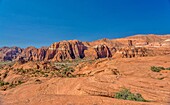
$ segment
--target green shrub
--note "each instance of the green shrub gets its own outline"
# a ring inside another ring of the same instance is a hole
[[[6,72],[3,77],[4,78],[6,78],[8,75]]]
[[[11,88],[13,88],[24,83],[25,82],[23,82],[19,80],[20,81],[18,81],[15,83],[10,83],[9,86]]]
[[[170,66],[169,68],[166,68],[166,70],[170,70]]]
[[[146,102],[146,101],[142,96],[141,94],[137,93],[136,94],[132,93],[131,93],[129,89],[123,88],[125,89],[122,89],[119,93],[118,91],[115,95],[115,98],[119,99],[130,100],[135,101],[139,101]]]
[[[48,77],[48,74],[45,74],[44,77]]]
[[[22,81],[18,81],[18,85],[21,85],[23,82]]]
[[[161,68],[160,67],[152,66],[151,69],[153,72],[160,72],[161,70]]]
[[[166,68],[162,67],[158,66],[160,67],[156,67],[161,70],[166,70],[164,69]]]
[[[160,67],[152,66],[151,69],[153,72],[160,72],[162,70],[170,70],[170,67],[168,68],[161,67],[159,66]]]
[[[0,86],[9,85],[9,83],[8,82],[0,81]]]
[[[71,67],[64,66],[58,71],[57,75],[60,77],[64,77],[67,78],[65,77],[72,78],[77,76],[73,75],[73,73],[75,70]]]

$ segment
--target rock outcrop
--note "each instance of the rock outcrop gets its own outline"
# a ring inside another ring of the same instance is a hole
[[[73,40],[71,41],[64,41],[52,44],[48,49],[47,51],[45,60],[61,61],[66,60],[71,60],[77,58],[83,58],[85,56],[84,53],[85,48],[86,48],[83,43],[77,40]]]
[[[0,48],[0,61],[11,61],[16,59],[18,55],[22,52],[23,49],[22,49],[18,47],[4,47]]]
[[[170,39],[165,39],[167,40],[163,41],[162,46],[168,47],[169,45],[170,47]]]
[[[18,47],[6,47],[0,48],[0,61],[11,61],[18,60],[21,58],[25,60],[26,61],[60,61],[86,58],[91,59],[106,58],[120,56],[118,57],[129,58],[138,57],[149,56],[169,54],[170,52],[169,48],[170,46],[170,35],[161,36],[157,35],[135,35],[137,36],[133,36],[125,38],[115,39],[111,40],[106,38],[99,40],[91,42],[83,42],[76,40],[63,41],[54,43],[48,47],[37,48],[33,47],[28,47],[24,49],[22,49]]]
[[[104,44],[100,44],[102,45],[97,45],[93,47],[88,47],[86,51],[85,49],[85,57],[88,58],[94,59],[103,58],[107,58],[112,56],[110,49]]]
[[[5,61],[8,60],[12,61],[13,60],[21,61],[21,59],[25,61],[59,61],[76,59],[83,58],[87,58],[94,59],[110,57],[112,56],[111,52],[108,46],[104,44],[99,44],[94,46],[88,45],[90,46],[86,46],[81,42],[77,40],[72,40],[68,41],[64,41],[53,43],[50,47],[46,48],[46,47],[39,48],[39,49],[32,46],[26,48],[26,49],[12,48],[5,47],[0,50],[2,52],[0,58]]]
[[[129,48],[123,48],[120,50],[122,54],[122,58],[129,58],[138,57],[142,57],[147,56],[147,52],[146,48],[140,47],[133,47],[135,48],[131,47],[127,47]]]
[[[38,49],[34,47],[30,46],[32,47],[28,47],[22,51],[22,52],[18,57],[18,59],[22,57],[23,58],[28,61],[41,61],[45,59],[46,53],[47,48],[43,47]]]
[[[107,58],[112,56],[109,48],[105,45],[96,45],[94,48],[97,53],[98,58]]]

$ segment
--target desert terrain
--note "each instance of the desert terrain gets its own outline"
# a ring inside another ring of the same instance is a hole
[[[32,46],[24,49],[17,47],[6,47],[0,48],[0,87],[0,105],[169,105],[170,103],[170,35],[136,35],[134,36],[117,39],[103,39],[91,42],[83,42],[76,40],[56,42],[48,47],[36,48]],[[124,89],[130,91],[131,97],[130,96],[126,99],[122,99],[122,96],[118,97],[118,92],[120,92]],[[137,98],[133,95],[139,96]]]

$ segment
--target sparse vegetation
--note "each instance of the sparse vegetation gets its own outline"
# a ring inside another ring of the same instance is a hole
[[[146,102],[146,101],[142,96],[141,94],[137,93],[136,94],[132,93],[131,93],[129,89],[123,88],[119,93],[118,91],[115,95],[115,98],[120,99],[128,100],[137,101]]]
[[[11,83],[2,81],[0,81],[0,89],[4,91],[8,89],[13,88],[17,86],[22,84],[24,82],[20,81],[16,81],[15,83]]]
[[[152,66],[151,69],[153,72],[160,72],[162,70],[170,70],[170,66],[169,68],[166,68],[159,66],[160,67]]]
[[[15,62],[10,61],[6,61],[4,62],[0,62],[0,68],[1,70],[4,66],[8,66],[11,67]]]
[[[45,74],[44,77],[48,77],[48,74]]]
[[[2,78],[7,78],[5,77],[9,76],[9,70],[13,70],[15,74],[19,75],[23,75],[21,76],[29,78],[32,77],[38,77],[36,78],[40,77],[51,78],[57,77],[66,78],[85,77],[87,75],[83,74],[79,74],[79,75],[74,74],[74,67],[78,65],[79,63],[86,62],[93,62],[92,60],[80,59],[75,59],[71,61],[67,61],[57,62],[59,63],[55,62],[51,62],[49,67],[48,67],[45,69],[41,68],[33,69],[32,68],[28,69],[21,68],[17,68],[15,69],[11,67],[13,66],[8,66],[6,67],[7,63],[8,64],[11,65],[14,63],[8,62],[0,62],[0,67],[5,67],[7,68],[2,70],[4,70],[8,71],[2,74],[0,74]],[[8,89],[13,88],[17,86],[22,84],[24,82],[20,81],[17,81],[10,83],[2,81],[0,81],[0,84],[1,90],[5,90],[4,91]],[[41,83],[41,81],[37,80],[36,83]]]
[[[160,80],[163,80],[165,78],[163,77],[159,78],[156,79]]]
[[[77,76],[73,75],[73,73],[75,70],[71,67],[70,67],[67,65],[60,65],[60,67],[56,69],[53,70],[49,69],[45,70],[39,69],[21,69],[23,68],[19,69],[16,69],[14,70],[16,74],[23,75],[25,75],[33,77],[51,77],[49,78],[56,77],[62,77],[66,78],[66,77],[70,78],[75,77]]]
[[[6,73],[8,72],[4,73],[3,78],[6,78],[8,74]]]
[[[167,68],[166,69],[166,70],[170,70],[170,67],[169,67]]]
[[[75,77],[77,76],[73,75],[74,70],[75,71],[72,67],[68,67],[64,65],[63,65],[59,71],[58,72],[58,76],[63,77],[69,77],[70,78]]]
[[[154,72],[160,72],[162,70],[160,68],[153,66],[152,65],[151,70]]]
[[[0,87],[5,85],[9,85],[9,83],[8,82],[0,81]]]
[[[50,63],[50,67],[49,67],[46,69],[24,69],[22,68],[14,69],[15,73],[21,75],[31,77],[46,77],[50,78],[57,77],[69,78],[78,77],[83,77],[86,75],[75,75],[72,73],[76,70],[72,69],[80,63],[83,62],[92,62],[95,60],[81,59],[75,59],[71,61],[69,60],[67,60],[59,62],[52,62]]]
[[[19,81],[15,82],[17,83],[12,83],[8,85],[10,86],[8,87],[13,88],[24,83],[25,82]]]

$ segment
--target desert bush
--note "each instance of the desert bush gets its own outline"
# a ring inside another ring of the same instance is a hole
[[[44,77],[48,77],[48,74],[45,74]]]
[[[42,71],[40,73],[43,75],[46,73]]]
[[[62,68],[58,71],[57,75],[60,77],[68,77],[71,78],[76,76],[72,74],[75,70],[71,67],[63,66],[62,66]]]
[[[25,82],[23,82],[19,80],[20,81],[18,81],[15,83],[10,83],[9,86],[11,88],[13,88],[24,83]]]
[[[16,71],[20,74],[25,74],[26,72],[27,71],[21,68],[20,69],[16,69]]]
[[[9,83],[8,82],[0,81],[0,86],[9,85]]]
[[[162,67],[158,66],[160,67],[156,67],[161,70],[166,70],[164,69],[166,68]]]
[[[9,75],[8,74],[6,71],[5,74],[4,73],[3,78],[5,78]]]
[[[22,81],[18,81],[18,85],[21,85],[23,82]]]
[[[170,70],[170,67],[168,68],[161,67],[159,66],[160,67],[152,66],[151,69],[153,72],[160,72],[162,70]]]
[[[162,67],[160,67],[152,66],[151,69],[153,72],[161,72],[159,71],[166,69]]]
[[[123,88],[123,89],[115,94],[115,98],[119,99],[130,100],[135,101],[139,101],[146,102],[146,101],[142,96],[141,94],[137,93],[136,94],[132,93],[131,93],[129,89]]]
[[[170,70],[170,66],[169,68],[166,68],[166,70]]]

